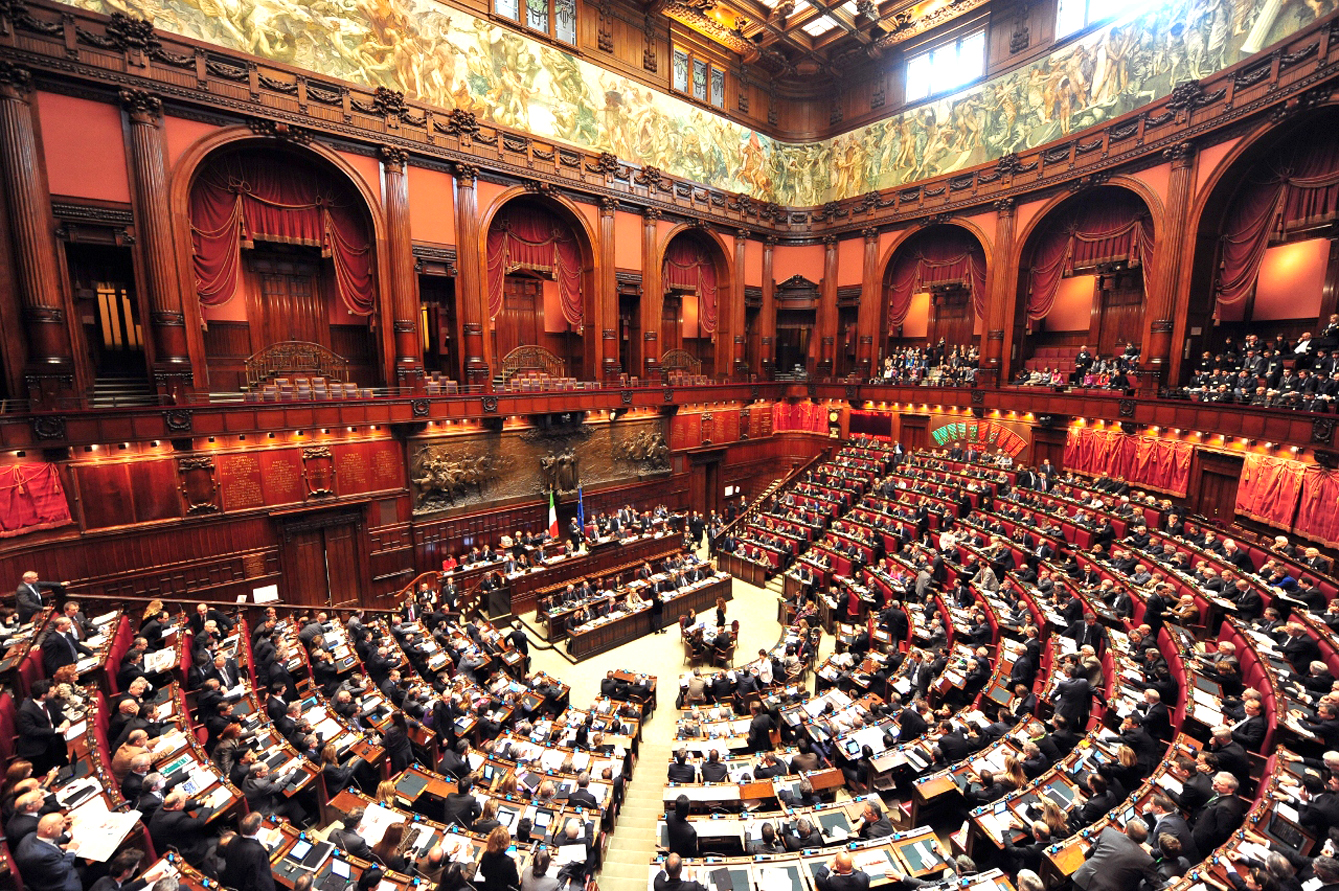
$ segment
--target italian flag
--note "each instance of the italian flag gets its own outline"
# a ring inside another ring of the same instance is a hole
[[[559,529],[553,490],[551,488],[550,495],[550,500],[548,514],[548,530],[550,537],[556,540],[559,536]]]

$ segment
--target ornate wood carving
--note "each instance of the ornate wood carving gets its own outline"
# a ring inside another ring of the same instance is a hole
[[[220,508],[217,497],[218,487],[215,477],[215,462],[211,456],[198,456],[179,459],[177,463],[181,491],[186,513],[192,515],[218,512]]]
[[[323,376],[332,381],[345,381],[348,375],[348,361],[319,344],[301,341],[285,341],[267,347],[247,358],[245,364],[248,386],[253,389],[275,377],[294,374],[309,374]]]
[[[308,498],[316,498],[333,497],[335,493],[335,480],[336,472],[331,449],[323,446],[305,448],[302,453],[303,467],[303,477],[306,484]]]
[[[534,345],[526,345],[515,348],[502,359],[500,371],[505,382],[520,372],[537,371],[545,373],[555,378],[566,376],[566,365],[563,360],[547,349]]]

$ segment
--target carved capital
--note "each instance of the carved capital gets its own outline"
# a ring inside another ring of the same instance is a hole
[[[823,237],[823,243],[830,249],[834,249],[837,244],[838,240],[837,236],[833,234],[828,234]]]
[[[1166,160],[1170,161],[1173,169],[1188,167],[1193,160],[1196,150],[1193,143],[1185,141],[1165,149],[1162,154]]]
[[[409,155],[406,150],[395,146],[383,145],[378,148],[378,155],[389,172],[396,173],[403,173],[408,163]]]
[[[119,95],[122,106],[128,114],[131,121],[135,123],[156,125],[162,115],[162,103],[160,99],[144,90],[132,89],[122,89]]]
[[[778,243],[778,237],[772,234],[769,234],[764,237],[763,242],[766,248],[774,248]]]
[[[0,93],[9,98],[15,98],[26,99],[31,87],[32,80],[31,71],[7,61],[0,61]]]
[[[869,227],[861,230],[861,234],[866,242],[873,242],[877,241],[879,234],[878,228]]]
[[[751,230],[744,228],[740,228],[736,230],[735,237],[737,241],[742,242],[748,239],[752,234]]]
[[[662,212],[657,208],[651,207],[643,208],[643,218],[649,223],[653,223],[660,220],[662,217]]]
[[[1004,217],[1012,216],[1016,208],[1016,200],[1010,196],[996,201],[993,206],[999,216]]]
[[[612,216],[619,207],[619,200],[611,196],[603,196],[600,200],[600,207],[602,216]]]
[[[457,161],[454,165],[454,172],[458,187],[461,186],[472,188],[475,186],[478,176],[478,168],[473,165]]]

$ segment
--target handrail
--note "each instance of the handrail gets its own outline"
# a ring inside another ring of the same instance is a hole
[[[324,376],[333,381],[344,382],[348,376],[348,360],[317,343],[293,340],[275,343],[265,347],[245,360],[246,375],[248,386],[254,389],[278,375],[286,374],[311,373]]]
[[[746,521],[756,515],[765,499],[780,492],[813,467],[827,459],[831,453],[831,446],[826,446],[813,457],[782,479],[780,485],[769,487],[771,491],[759,497],[731,522],[725,526],[717,537],[709,542],[710,553],[716,554],[717,540],[734,531]]]

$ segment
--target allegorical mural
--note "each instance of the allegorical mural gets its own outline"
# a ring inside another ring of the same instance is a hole
[[[103,13],[125,12],[151,19],[161,29],[367,86],[384,86],[438,107],[472,109],[481,120],[657,167],[672,175],[786,205],[817,205],[958,170],[1052,141],[1167,95],[1177,83],[1209,75],[1281,39],[1334,10],[1339,0],[1188,0],[1135,4],[1123,17],[1040,60],[966,90],[828,140],[802,144],[778,142],[699,107],[614,74],[571,55],[432,0],[70,0],[74,6]]]

